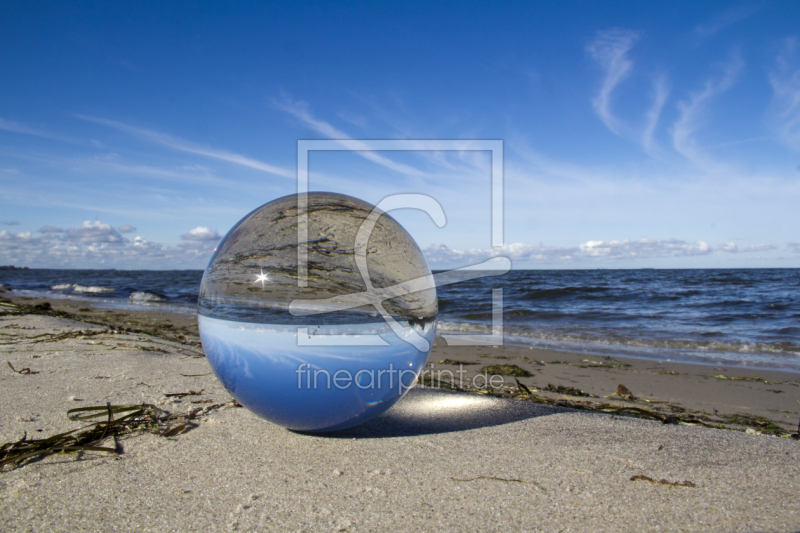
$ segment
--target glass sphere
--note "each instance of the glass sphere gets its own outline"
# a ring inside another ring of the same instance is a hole
[[[429,267],[412,237],[389,215],[356,198],[334,193],[308,193],[306,211],[299,210],[297,195],[286,196],[259,207],[237,223],[219,243],[202,278],[198,304],[198,325],[204,351],[212,368],[226,389],[245,407],[269,421],[297,431],[332,431],[357,425],[386,411],[414,385],[428,358],[435,334],[437,299]]]

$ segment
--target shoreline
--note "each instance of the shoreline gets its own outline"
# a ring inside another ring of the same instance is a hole
[[[500,385],[491,394],[554,405],[599,411],[628,408],[644,410],[662,418],[694,419],[710,425],[780,432],[797,431],[800,416],[800,375],[792,371],[655,360],[618,355],[611,356],[514,345],[488,346],[448,346],[443,338],[437,337],[418,386],[423,388],[434,384],[442,387],[471,391],[486,388],[486,377],[500,375],[491,385]],[[14,297],[7,294],[0,295],[0,300],[36,313],[53,315],[102,326],[116,330],[150,335],[196,348],[201,347],[197,329],[196,316],[156,309],[124,310],[93,306],[85,300]],[[618,390],[628,390],[632,396],[616,394]]]
[[[800,379],[800,367],[795,368],[764,364],[754,365],[743,362],[705,359],[688,355],[664,353],[668,358],[659,357],[658,348],[641,346],[554,340],[547,338],[520,336],[506,333],[504,337],[504,345],[528,349],[532,343],[538,344],[534,349],[546,350],[597,358],[608,357],[654,362],[662,362],[704,367],[728,367],[753,372],[777,372],[793,374]],[[190,328],[184,334],[192,329],[196,330],[196,306],[171,305],[167,303],[141,304],[123,301],[107,301],[86,297],[64,297],[45,295],[14,294],[0,291],[0,297],[24,305],[36,305],[47,301],[54,309],[73,314],[79,310],[85,309],[77,315],[88,320],[94,319],[108,322],[115,315],[122,316],[128,313],[133,316],[158,317],[169,320],[181,328]],[[438,328],[437,335],[441,343],[446,343],[439,333],[478,335],[486,332],[466,332],[460,329],[446,330]],[[707,354],[714,354],[715,350],[708,350]],[[739,352],[719,352],[727,354],[735,354]],[[665,350],[678,350],[672,347]],[[741,352],[745,355],[750,352]]]

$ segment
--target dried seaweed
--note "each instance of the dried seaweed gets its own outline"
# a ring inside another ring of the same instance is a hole
[[[686,480],[682,482],[672,482],[665,480],[667,479],[656,480],[647,476],[641,475],[635,475],[630,478],[630,481],[647,481],[654,484],[669,486],[674,487],[686,487],[693,488],[697,486],[693,482]]]
[[[480,364],[477,362],[457,360],[445,359],[438,361],[438,364],[445,364],[449,365],[462,366],[475,365]]]
[[[148,430],[165,437],[172,436],[186,430],[189,425],[180,418],[178,425],[171,427],[172,416],[153,405],[148,404],[116,406],[109,403],[105,406],[98,406],[78,408],[67,411],[67,415],[71,420],[80,421],[105,417],[105,421],[96,422],[84,427],[42,439],[27,439],[27,432],[20,441],[0,445],[0,469],[8,465],[20,466],[28,462],[40,459],[47,456],[60,453],[80,453],[85,452],[122,453],[122,448],[117,439],[121,436],[135,432]],[[110,436],[115,439],[115,447],[100,446]]]
[[[528,377],[533,376],[531,372],[516,365],[510,364],[497,364],[481,367],[481,373],[492,375],[496,375],[518,377]]]
[[[573,396],[582,397],[588,397],[597,398],[598,396],[591,394],[576,388],[564,386],[562,385],[556,386],[552,384],[548,384],[544,390],[551,392]]]
[[[459,478],[450,478],[454,481],[459,482],[468,482],[480,480],[489,480],[507,482],[512,482],[525,483],[525,481],[518,479],[511,478],[511,479],[502,478],[491,476],[477,476],[479,477],[461,479]]]
[[[41,372],[36,371],[32,371],[29,367],[23,368],[19,370],[16,370],[9,360],[8,362],[7,360],[7,364],[13,372],[14,372],[21,375],[26,375],[37,374]]]
[[[720,380],[745,381],[750,382],[756,382],[773,385],[784,384],[789,384],[797,386],[800,386],[800,382],[796,381],[775,381],[767,380],[763,378],[754,376],[745,376],[741,377],[733,376],[727,376],[723,374],[719,374],[711,376]]]
[[[519,381],[515,376],[515,381],[519,390],[529,395],[533,394],[532,393],[530,389]]]

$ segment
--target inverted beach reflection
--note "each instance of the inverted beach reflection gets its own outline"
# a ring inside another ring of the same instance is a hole
[[[225,387],[242,405],[267,420],[296,431],[332,431],[357,425],[384,412],[400,399],[414,384],[431,351],[421,351],[399,336],[385,323],[313,326],[274,325],[230,321],[198,315],[198,323],[203,347],[213,371]],[[435,334],[435,320],[419,323],[400,323],[405,327],[410,327],[432,346]]]

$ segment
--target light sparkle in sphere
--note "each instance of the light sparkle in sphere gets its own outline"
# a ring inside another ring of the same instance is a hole
[[[307,270],[298,267],[298,197],[294,194],[263,205],[236,224],[219,244],[202,278],[198,308],[198,324],[204,351],[217,378],[241,404],[267,420],[297,431],[330,431],[355,426],[387,410],[413,386],[428,357],[434,340],[437,309],[436,293],[429,268],[415,241],[393,218],[358,199],[334,193],[308,193],[307,198]]]

